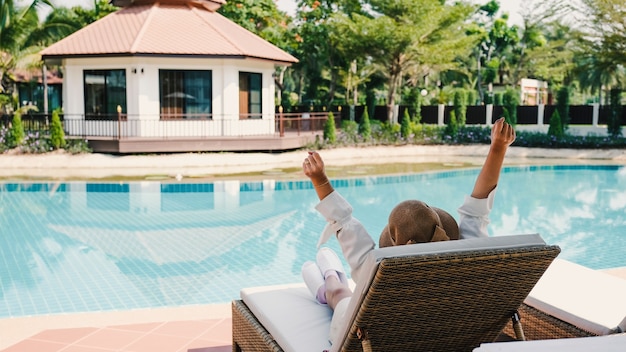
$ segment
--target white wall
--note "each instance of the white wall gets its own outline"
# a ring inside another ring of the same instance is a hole
[[[176,58],[148,57],[122,57],[116,58],[101,57],[97,58],[73,58],[64,60],[63,109],[67,120],[83,120],[85,115],[83,75],[83,70],[125,69],[127,82],[127,111],[123,111],[129,118],[122,135],[151,137],[168,136],[230,136],[271,134],[275,133],[274,112],[274,104],[275,84],[273,79],[274,63],[263,60],[244,59]],[[159,69],[184,70],[212,70],[212,101],[213,121],[160,121],[159,84]],[[262,73],[262,120],[239,120],[239,71]],[[107,124],[97,123],[82,123],[70,124],[70,134],[95,134],[95,128],[101,130],[105,128],[115,134],[119,124],[112,122]]]

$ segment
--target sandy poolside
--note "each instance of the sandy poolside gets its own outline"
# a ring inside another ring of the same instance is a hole
[[[307,152],[302,150],[280,153],[195,153],[152,155],[69,154],[60,152],[44,154],[0,154],[0,178],[6,180],[135,179],[155,179],[177,181],[224,179],[224,178],[257,179],[304,178],[300,170],[301,163]],[[347,176],[366,173],[393,173],[430,170],[428,169],[480,166],[488,150],[488,145],[454,146],[410,146],[347,147],[320,151],[331,177]],[[504,162],[508,165],[562,164],[613,164],[626,165],[626,149],[554,149],[511,147]],[[360,169],[354,166],[368,166]]]

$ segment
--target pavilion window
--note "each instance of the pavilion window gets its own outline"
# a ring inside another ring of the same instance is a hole
[[[86,119],[90,118],[117,117],[117,107],[121,106],[123,112],[127,111],[126,78],[126,71],[124,69],[114,70],[84,70],[84,100],[85,104],[84,109]]]
[[[239,107],[240,119],[245,119],[256,118],[258,119],[262,118],[262,75],[259,73],[239,72]]]
[[[167,119],[174,118],[211,118],[212,110],[212,71],[208,70],[167,70],[161,69],[159,73],[160,96],[161,118]]]

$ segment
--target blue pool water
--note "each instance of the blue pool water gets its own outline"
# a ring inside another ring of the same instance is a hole
[[[108,184],[78,182],[58,183],[0,183],[0,318],[79,312],[122,310],[229,302],[237,297],[241,287],[299,282],[302,262],[314,258],[318,236],[324,226],[324,219],[313,209],[318,200],[309,182],[264,181],[254,182],[223,181],[207,184],[162,183],[152,181]],[[491,235],[540,233],[548,243],[562,246],[561,257],[595,269],[626,266],[626,167],[602,166],[505,167],[501,177],[490,227]],[[376,240],[386,221],[389,210],[401,200],[412,198],[420,199],[457,215],[456,209],[473,186],[478,169],[396,176],[377,176],[333,181],[334,186],[353,204],[354,212]],[[338,251],[337,241],[331,240],[328,244]]]

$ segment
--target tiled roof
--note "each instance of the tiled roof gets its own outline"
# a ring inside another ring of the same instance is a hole
[[[296,58],[240,26],[216,12],[211,11],[204,7],[195,5],[191,2],[178,4],[157,4],[136,5],[121,9],[89,25],[43,50],[41,53],[44,59],[101,55],[114,56],[137,55],[174,56],[243,57],[257,58],[286,63],[299,62]]]
[[[29,70],[17,69],[12,71],[16,82],[31,82],[35,81],[42,84],[42,73],[41,69],[33,69]],[[63,79],[56,70],[46,70],[47,85],[58,84],[63,84]]]

